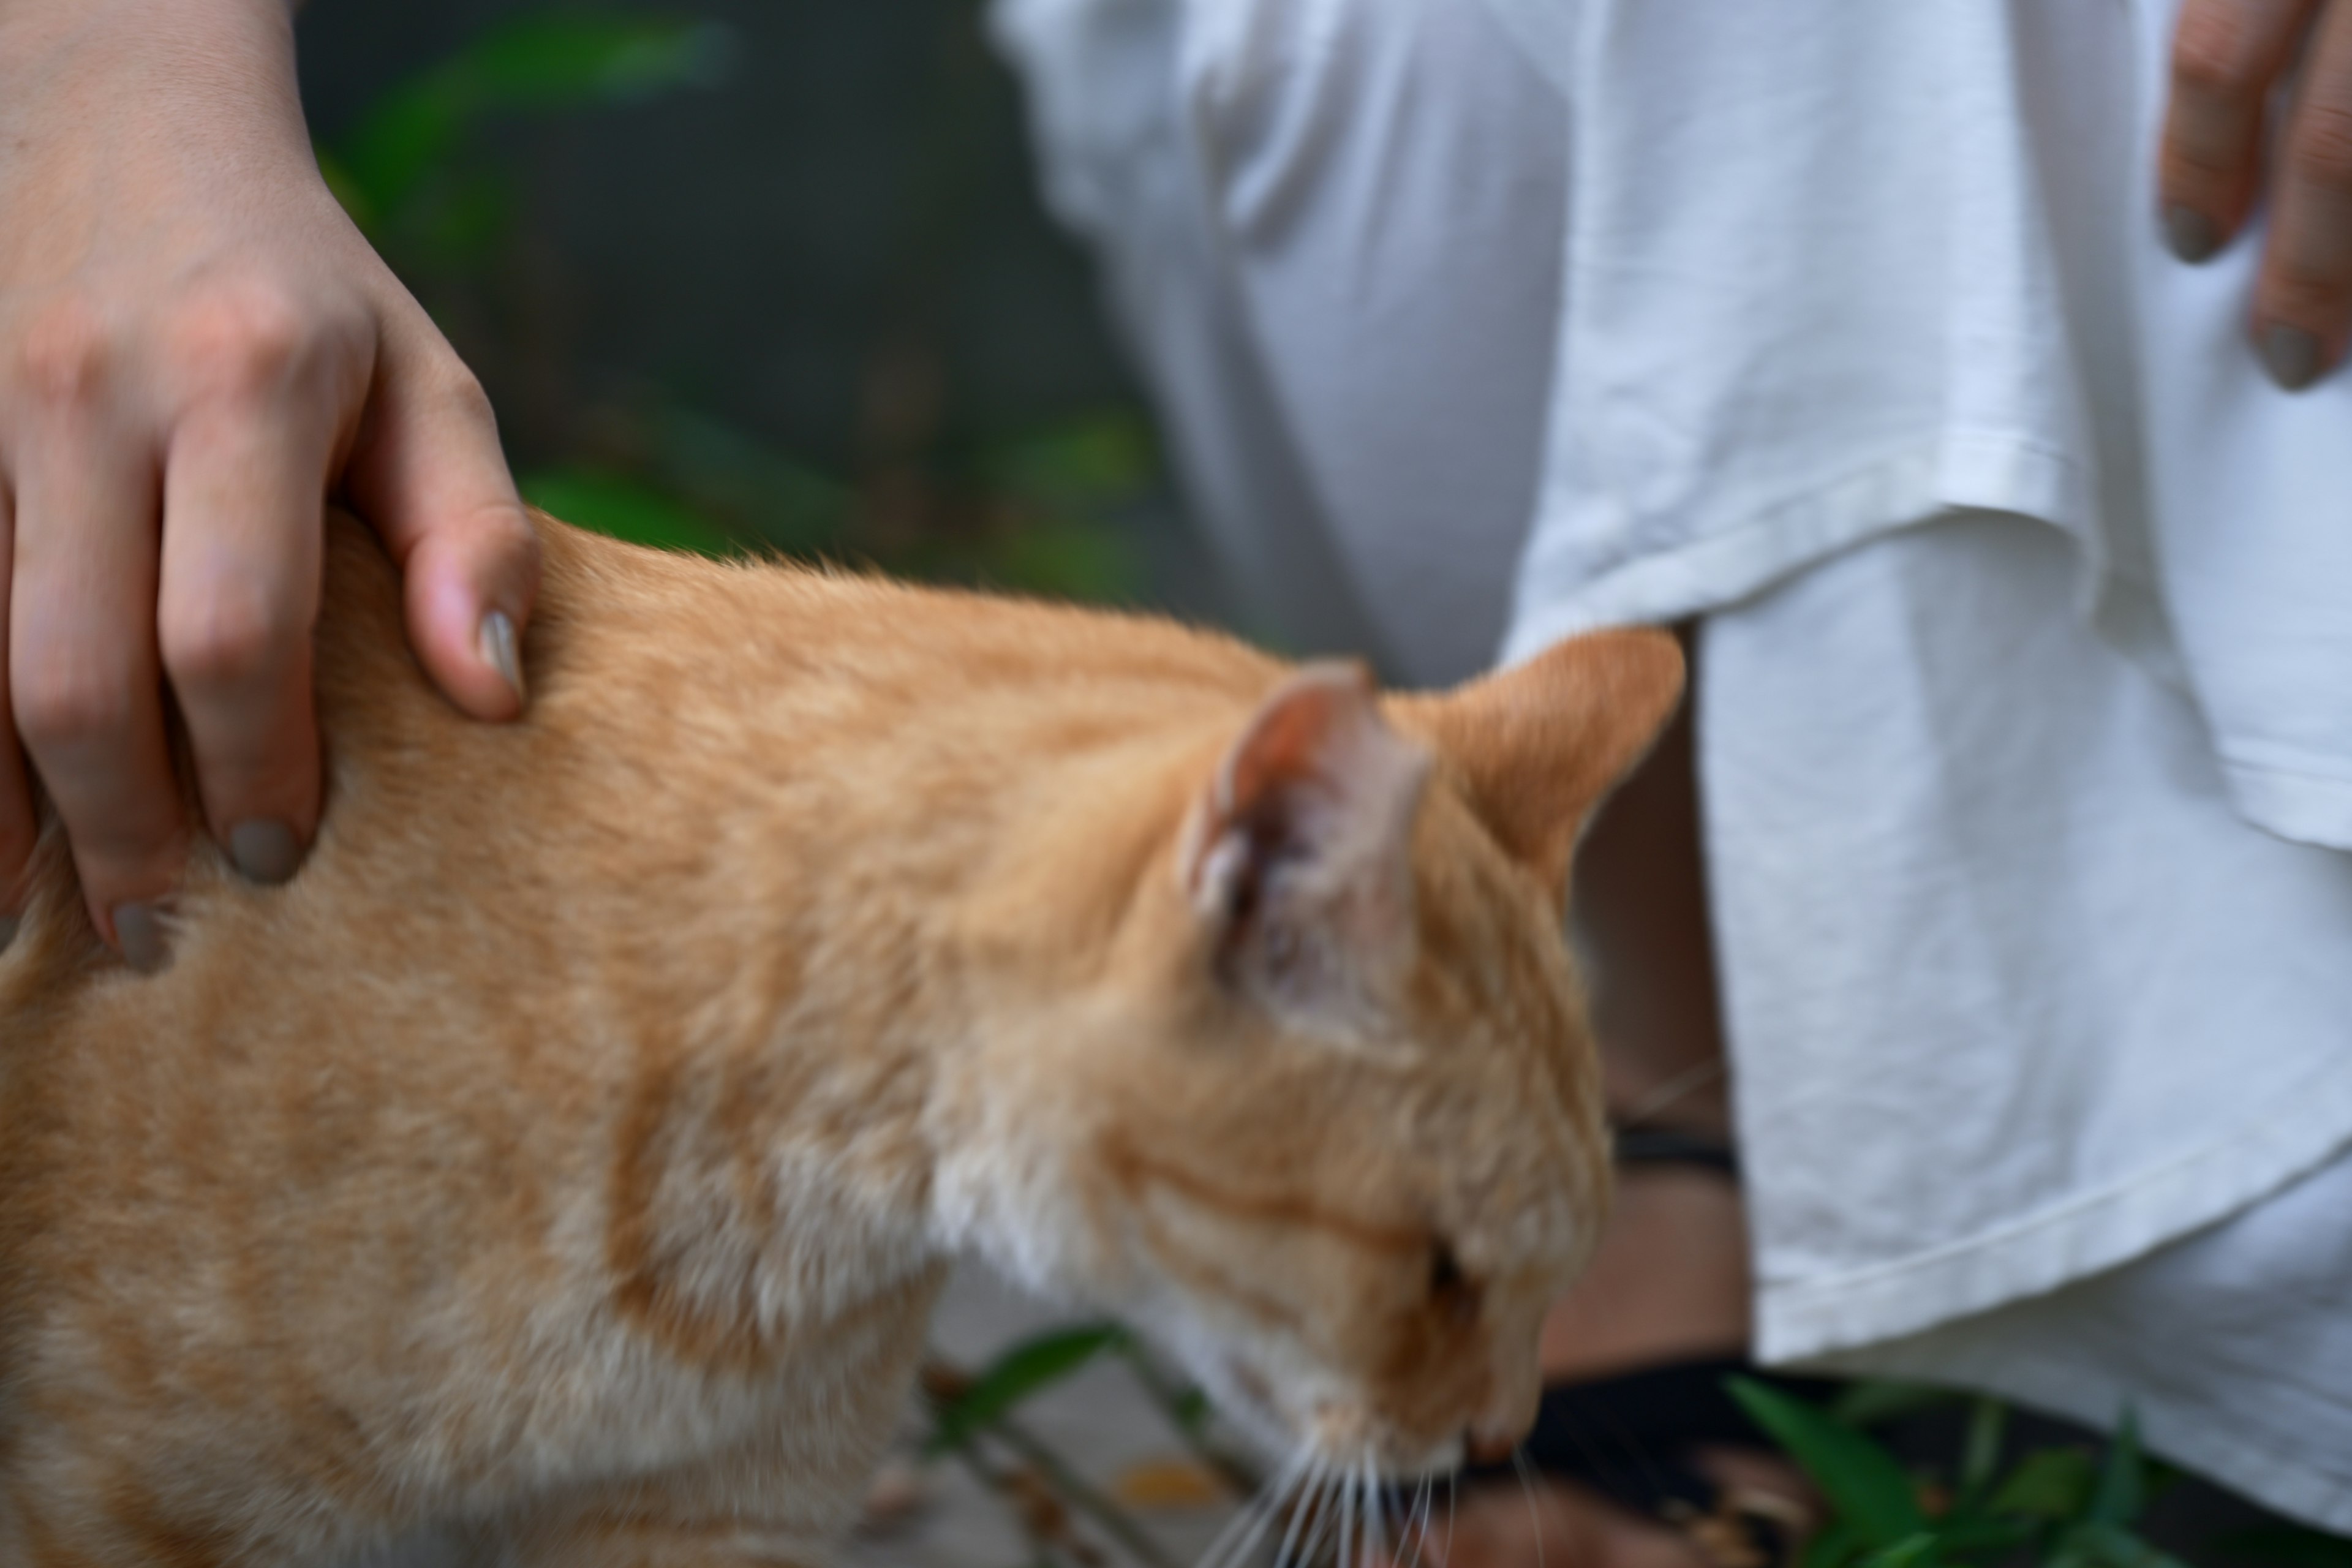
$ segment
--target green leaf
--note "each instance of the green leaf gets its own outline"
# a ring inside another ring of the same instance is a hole
[[[1106,526],[1034,524],[1016,531],[995,546],[981,562],[980,572],[992,586],[1015,593],[1030,593],[1097,603],[1118,599],[1131,591],[1139,573],[1124,539]]]
[[[933,1435],[926,1447],[926,1454],[932,1457],[962,1445],[972,1435],[1035,1394],[1078,1371],[1100,1352],[1122,1341],[1125,1332],[1114,1325],[1099,1324],[1052,1331],[1017,1343],[985,1368],[961,1394],[938,1411]]]
[[[1940,1560],[1936,1552],[1937,1542],[1934,1534],[1919,1533],[1909,1537],[1873,1554],[1863,1560],[1862,1568],[1930,1568]]]
[[[375,101],[342,142],[338,153],[352,191],[379,227],[394,218],[434,168],[448,163],[469,115],[470,106],[455,85],[436,74],[396,87]]]
[[[1118,407],[1091,411],[992,448],[985,459],[986,476],[993,487],[1050,508],[1088,510],[1129,500],[1152,481],[1158,468],[1149,425],[1136,410]]]
[[[1975,1515],[1938,1520],[1937,1534],[1940,1547],[1948,1555],[1992,1551],[2005,1552],[2025,1543],[2042,1528],[2033,1521],[2022,1519],[1992,1519]]]
[[[1855,1427],[1866,1427],[1957,1402],[1961,1396],[1949,1390],[1886,1379],[1862,1379],[1844,1387],[1828,1406],[1837,1419]]]
[[[666,483],[706,510],[740,521],[745,531],[781,550],[807,556],[839,548],[851,521],[855,499],[848,487],[796,458],[702,413],[674,405],[657,406],[642,421],[649,464]]]
[[[1859,1530],[1852,1520],[1835,1517],[1807,1542],[1801,1568],[1848,1568],[1865,1548]]]
[[[2097,1476],[2092,1458],[2079,1448],[2042,1448],[2025,1456],[1995,1490],[1986,1508],[1994,1514],[2047,1520],[2073,1519],[2084,1511]]]
[[[2008,1407],[1998,1399],[1981,1398],[1972,1400],[1958,1481],[1963,1500],[1979,1497],[1994,1479],[2000,1457],[2008,1419]]]
[[[467,76],[479,102],[499,108],[542,109],[633,101],[682,87],[716,85],[731,63],[733,38],[730,30],[717,23],[616,12],[600,14],[564,10],[523,16],[487,31],[444,68]]]
[[[2134,1412],[2126,1406],[2104,1457],[2095,1490],[2090,1500],[2085,1518],[2095,1523],[2115,1526],[2126,1525],[2137,1518],[2145,1505],[2147,1492],[2145,1468]]]
[[[2215,1543],[2217,1550],[2227,1549],[2230,1562],[2247,1560],[2276,1564],[2284,1568],[2352,1568],[2352,1540],[2294,1526],[2273,1526],[2230,1532]]]
[[[1927,1531],[1927,1523],[1916,1500],[1911,1478],[1892,1456],[1865,1436],[1811,1405],[1753,1380],[1735,1376],[1727,1381],[1727,1389],[1761,1427],[1781,1445],[1815,1482],[1840,1514],[1856,1522],[1865,1545],[1884,1550]]]
[[[2128,1531],[2108,1523],[2095,1521],[2079,1525],[2066,1535],[2067,1547],[2080,1552],[2086,1561],[2102,1568],[2189,1568],[2180,1560],[2160,1551]]]
[[[457,148],[473,125],[492,110],[542,110],[639,100],[668,89],[713,83],[724,72],[731,49],[731,35],[715,24],[629,14],[560,11],[522,16],[488,31],[457,54],[384,93],[362,116],[338,150],[352,189],[378,223],[393,221],[436,174],[450,174]]]
[[[313,152],[324,183],[352,221],[362,232],[373,233],[377,222],[377,216],[369,196],[357,179],[342,163],[324,147],[314,144]]]
[[[719,556],[740,553],[738,542],[689,509],[662,492],[626,477],[584,468],[548,469],[523,476],[519,481],[523,499],[564,521],[625,541],[660,549]]]

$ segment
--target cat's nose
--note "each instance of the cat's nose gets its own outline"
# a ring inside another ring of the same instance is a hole
[[[1498,1464],[1509,1458],[1518,1445],[1515,1437],[1472,1426],[1465,1432],[1465,1451],[1471,1463],[1483,1466]]]

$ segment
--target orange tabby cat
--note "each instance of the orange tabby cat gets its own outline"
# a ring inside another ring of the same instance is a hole
[[[1679,689],[1679,657],[1654,633],[1594,636],[1452,695],[1380,701],[1349,667],[1289,669],[1230,640],[1167,624],[806,572],[660,556],[546,524],[546,590],[528,652],[535,707],[509,729],[461,722],[429,690],[402,651],[395,577],[361,531],[336,521],[319,668],[331,804],[307,870],[282,890],[245,886],[201,857],[179,901],[171,968],[142,979],[96,943],[52,830],[24,930],[0,959],[0,1563],[205,1568],[319,1560],[438,1521],[505,1563],[723,1565],[813,1561],[841,1529],[903,1401],[946,1258],[968,1250],[1041,1289],[1148,1324],[1245,1421],[1332,1462],[1411,1473],[1513,1439],[1533,1410],[1538,1318],[1591,1244],[1607,1179],[1594,1068],[1558,916],[1570,847],[1591,803],[1645,745]]]

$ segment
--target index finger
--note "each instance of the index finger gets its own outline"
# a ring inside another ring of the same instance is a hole
[[[2254,315],[2257,340],[2266,366],[2279,384],[2292,391],[2311,384],[2340,360],[2352,317],[2352,5],[2338,2],[2320,20],[2284,135]]]
[[[2160,142],[2158,181],[2159,202],[2168,244],[2184,261],[2202,261],[2221,248],[2253,205],[2260,172],[2263,132],[2271,89],[2292,58],[2318,0],[2184,0],[2174,32],[2168,104]]]

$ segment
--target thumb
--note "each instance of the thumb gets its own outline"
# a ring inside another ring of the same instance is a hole
[[[370,396],[345,472],[344,490],[357,511],[375,529],[404,574],[406,626],[412,647],[429,676],[459,709],[478,719],[498,721],[519,716],[527,697],[520,650],[539,584],[539,542],[503,458],[491,409],[480,384],[436,332],[404,333],[395,326],[387,329]]]

